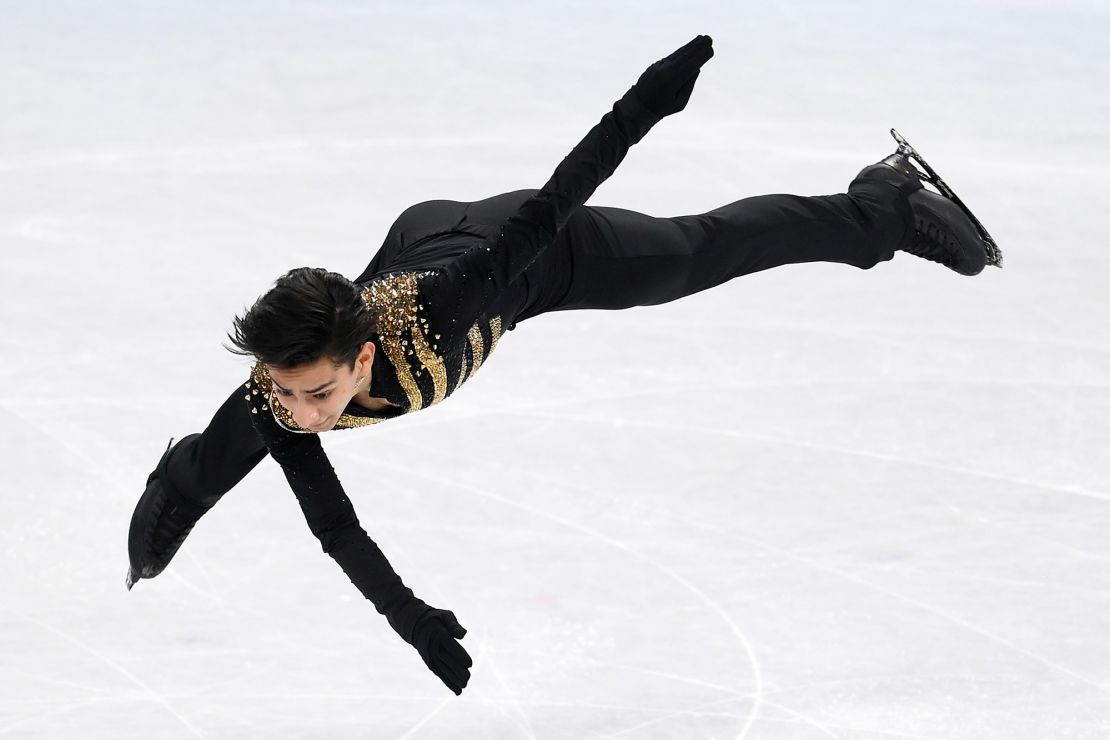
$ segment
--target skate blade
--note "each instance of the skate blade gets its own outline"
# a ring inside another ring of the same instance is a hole
[[[986,246],[986,264],[1001,268],[1003,259],[1002,252],[993,238],[977,218],[955,193],[952,189],[929,165],[913,146],[894,128],[889,131],[898,144],[898,152],[907,157],[912,159],[914,164],[922,170],[921,179],[931,183],[946,197],[957,205],[970,219]]]

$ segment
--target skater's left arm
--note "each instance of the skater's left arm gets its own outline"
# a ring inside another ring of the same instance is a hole
[[[266,446],[272,458],[280,465],[312,532],[319,540],[324,551],[336,561],[351,581],[402,638],[417,649],[425,663],[452,691],[459,695],[469,679],[470,657],[457,641],[466,633],[452,612],[431,607],[415,596],[396,573],[382,551],[362,527],[324,450],[317,434],[293,432],[279,425],[268,407],[267,396],[252,373],[246,396],[255,430]]]
[[[453,295],[451,291],[435,291],[437,281],[460,286],[470,284],[461,297],[460,305],[447,307],[457,316],[456,326],[465,327],[493,300],[522,274],[555,239],[558,232],[573,214],[615,170],[627,153],[661,118],[683,110],[688,101],[701,67],[713,55],[712,38],[699,36],[680,49],[649,67],[632,87],[565,157],[543,188],[523,203],[517,212],[506,221],[493,239],[476,245],[453,260],[437,275],[428,279],[429,294]]]

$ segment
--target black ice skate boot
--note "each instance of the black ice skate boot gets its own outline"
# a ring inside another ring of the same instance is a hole
[[[173,491],[172,487],[163,482],[170,457],[178,446],[199,434],[185,436],[175,447],[172,439],[155,468],[148,477],[145,490],[134,511],[129,530],[128,543],[130,566],[125,583],[129,591],[139,579],[155,577],[165,569],[197,521],[210,507],[196,503]]]
[[[887,165],[906,178],[905,186],[909,189],[908,201],[914,218],[914,230],[898,248],[903,251],[940,263],[961,274],[970,276],[978,274],[986,265],[1001,266],[1002,256],[997,244],[974,215],[917,152],[895,129],[890,132],[899,145],[896,152],[882,160],[881,165]],[[924,188],[925,181],[935,187],[940,193]]]

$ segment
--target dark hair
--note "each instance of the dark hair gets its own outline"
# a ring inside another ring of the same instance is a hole
[[[291,270],[276,281],[273,288],[256,300],[244,316],[234,318],[234,333],[227,334],[233,346],[223,346],[235,354],[252,356],[271,367],[290,368],[328,358],[338,367],[344,364],[352,368],[364,342],[369,341],[376,329],[377,319],[362,299],[360,286],[341,275],[321,268],[302,267]]]

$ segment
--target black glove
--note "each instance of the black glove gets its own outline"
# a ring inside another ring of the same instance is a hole
[[[419,599],[413,598],[410,602],[388,614],[387,619],[397,633],[416,649],[427,666],[455,695],[460,695],[470,679],[470,668],[473,663],[468,653],[457,641],[465,636],[466,632],[451,611],[432,608]]]
[[[176,446],[168,446],[157,465],[148,477],[146,488],[135,508],[129,529],[128,544],[130,565],[125,584],[129,591],[139,579],[155,577],[165,569],[197,521],[210,507],[189,500],[175,493],[164,479],[169,459]],[[199,435],[194,434],[179,440],[178,445]]]
[[[643,104],[660,118],[682,111],[688,102],[701,68],[714,54],[711,36],[700,35],[667,57],[651,65],[640,77],[632,89]]]

